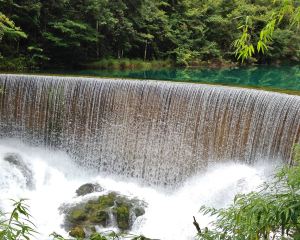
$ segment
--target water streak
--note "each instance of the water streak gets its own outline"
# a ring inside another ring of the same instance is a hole
[[[170,83],[164,82],[63,77],[12,75],[2,75],[0,77],[1,94],[0,99],[0,137],[17,137],[25,141],[68,152],[80,164],[87,167],[97,168],[103,172],[136,178],[151,184],[170,185],[182,182],[213,162],[237,161],[251,164],[263,159],[273,160],[282,159],[289,162],[292,144],[300,141],[300,97],[262,91],[197,84]]]

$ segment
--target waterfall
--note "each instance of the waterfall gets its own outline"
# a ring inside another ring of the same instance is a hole
[[[65,151],[77,161],[77,163],[88,168],[96,168],[101,172],[135,178],[151,184],[170,185],[182,182],[202,169],[206,168],[210,163],[232,161],[252,164],[259,161],[273,161],[278,160],[289,161],[292,145],[300,140],[300,97],[270,92],[230,87],[150,81],[103,79],[0,74],[0,137],[18,138],[25,142]]]

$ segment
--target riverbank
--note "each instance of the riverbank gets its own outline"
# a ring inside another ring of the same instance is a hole
[[[97,61],[91,62],[87,64],[81,65],[80,67],[85,69],[102,70],[152,70],[174,68],[204,68],[215,69],[224,68],[235,67],[239,65],[237,62],[233,62],[228,60],[220,59],[213,59],[206,61],[196,60],[188,63],[187,65],[180,65],[173,61],[169,59],[165,60],[156,60],[146,61],[139,59],[133,59],[123,58],[121,59],[104,59]]]
[[[104,59],[92,62],[86,64],[80,65],[80,68],[86,69],[101,70],[148,70],[153,69],[170,68],[174,66],[174,63],[170,60],[160,60],[144,61],[140,59],[134,59],[123,58],[119,59]]]
[[[72,66],[45,64],[38,62],[31,58],[20,56],[22,57],[8,58],[0,57],[0,72],[13,72],[20,73],[29,72],[33,73],[38,72],[50,72],[54,69],[60,71],[65,71],[70,72],[91,70],[112,71],[133,71],[131,70],[140,71],[159,71],[167,69],[204,70],[223,70],[235,68],[265,66],[278,67],[288,65],[295,66],[299,65],[294,62],[283,62],[279,61],[267,63],[260,63],[250,62],[241,64],[241,63],[220,58],[216,59],[210,59],[205,61],[201,60],[194,60],[185,65],[179,64],[170,59],[149,60],[122,58],[117,59],[115,58],[107,58],[85,63],[77,63],[76,65]]]
[[[80,63],[73,67],[56,65],[41,66],[36,62],[31,59],[24,57],[19,57],[15,58],[4,58],[0,59],[0,71],[11,71],[16,72],[33,71],[49,69],[57,69],[80,70],[88,70],[86,69],[95,70],[156,70],[160,69],[181,68],[205,68],[214,69],[234,67],[240,65],[236,62],[232,62],[227,60],[219,59],[214,59],[206,61],[193,61],[186,65],[179,65],[171,59],[162,60],[155,60],[145,61],[141,59],[136,59],[122,58],[118,59],[110,58],[93,61],[84,64]]]

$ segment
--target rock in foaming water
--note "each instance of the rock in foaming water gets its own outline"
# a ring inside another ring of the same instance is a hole
[[[77,196],[84,196],[91,193],[96,192],[100,192],[104,190],[99,184],[87,183],[79,187],[76,191]]]
[[[15,153],[8,153],[4,156],[4,160],[17,168],[22,174],[25,177],[26,181],[26,186],[30,189],[34,189],[33,174],[31,170],[27,164],[19,154]]]
[[[138,199],[132,199],[114,192],[111,192],[106,194],[75,205],[76,206],[66,207],[64,213],[66,214],[64,227],[73,235],[74,229],[83,229],[87,235],[91,234],[94,230],[96,226],[105,227],[103,228],[112,227],[117,227],[120,232],[130,230],[136,218],[141,216],[145,214],[145,208],[146,204]]]

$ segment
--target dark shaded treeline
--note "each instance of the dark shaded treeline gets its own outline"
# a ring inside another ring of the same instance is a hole
[[[273,11],[280,8],[280,4],[276,5],[273,0],[115,0],[0,0],[0,11],[26,33],[27,37],[10,38],[8,35],[4,35],[0,44],[0,50],[2,57],[2,65],[9,64],[11,68],[19,65],[23,67],[75,66],[105,58],[135,58],[147,60],[162,59],[169,59],[180,65],[199,65],[202,61],[217,62],[236,61],[232,42],[241,36],[241,29],[237,29],[244,23],[246,16],[251,16],[251,36],[255,42],[259,37],[259,32],[272,17]],[[257,53],[251,61],[255,61],[259,63],[285,61],[300,61],[300,35],[289,26],[289,19],[286,15],[274,32],[273,41],[267,54]]]

